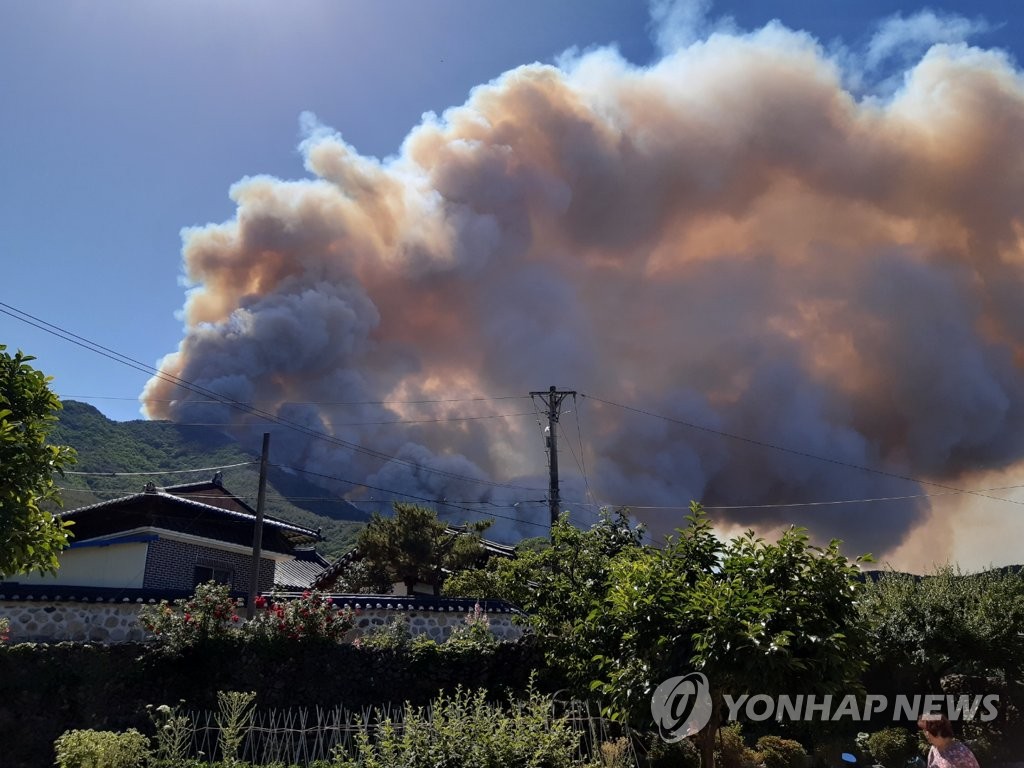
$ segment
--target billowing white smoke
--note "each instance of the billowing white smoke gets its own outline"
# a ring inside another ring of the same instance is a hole
[[[1024,265],[1024,81],[1005,56],[960,45],[935,45],[907,71],[901,87],[888,99],[859,98],[847,89],[850,74],[806,36],[773,25],[750,35],[716,33],[641,69],[602,49],[557,67],[523,66],[474,91],[466,104],[413,128],[395,159],[369,159],[311,119],[302,148],[312,179],[247,178],[231,189],[239,210],[233,221],[187,231],[183,253],[191,290],[185,308],[187,336],[161,366],[168,373],[407,464],[278,429],[273,458],[371,487],[334,484],[355,498],[386,498],[385,488],[432,499],[510,505],[544,498],[543,446],[533,417],[396,425],[379,422],[532,410],[527,401],[483,401],[423,409],[378,403],[521,394],[553,384],[667,416],[678,422],[640,415],[590,398],[578,402],[590,489],[602,503],[680,507],[692,498],[723,506],[922,494],[906,475],[954,485],[973,471],[1005,467],[1024,458],[1024,313],[1019,309]],[[769,526],[792,520],[846,540],[851,551],[887,551],[899,545],[928,507],[918,502],[748,511],[736,521]],[[232,420],[242,432],[248,419],[154,378],[143,396],[150,417]],[[468,506],[543,523],[544,505]],[[685,422],[835,460],[832,464],[691,428]],[[563,452],[564,499],[584,499],[579,472]],[[680,510],[641,513],[662,531],[681,523]],[[536,536],[544,530],[525,523],[517,533]],[[884,468],[888,475],[852,469],[850,465]]]

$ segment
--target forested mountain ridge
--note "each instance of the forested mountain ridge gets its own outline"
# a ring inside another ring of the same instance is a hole
[[[91,405],[68,399],[50,436],[50,443],[69,445],[78,452],[78,463],[72,467],[73,472],[112,473],[108,475],[67,475],[59,480],[66,510],[141,491],[148,481],[165,486],[209,480],[215,472],[187,472],[173,471],[242,464],[246,465],[223,470],[223,486],[255,508],[258,489],[259,456],[246,451],[231,437],[210,427],[177,425],[166,421],[112,421]],[[327,557],[333,557],[350,548],[368,516],[352,505],[298,476],[272,468],[268,473],[266,514],[313,529],[321,528],[324,540],[317,548]],[[160,475],[133,475],[129,473],[161,471]]]

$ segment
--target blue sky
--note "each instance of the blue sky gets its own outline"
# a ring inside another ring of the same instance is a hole
[[[175,347],[182,336],[181,228],[229,219],[235,210],[227,189],[246,175],[271,174],[285,179],[306,177],[298,151],[300,114],[310,110],[365,155],[392,155],[423,113],[462,104],[473,87],[523,63],[554,61],[565,49],[615,45],[633,63],[644,65],[657,57],[647,5],[639,2],[583,0],[349,2],[345,0],[178,0],[174,2],[63,0],[41,3],[1,0],[0,5],[0,255],[4,268],[0,300],[150,366]],[[85,397],[113,418],[138,418],[137,397],[148,376],[0,314],[0,342],[35,355],[61,395]],[[788,27],[808,31],[828,47],[841,40],[852,49],[865,49],[880,21],[895,14],[912,15],[922,8],[898,2],[752,0],[714,4],[711,17],[731,16],[740,29],[754,29],[777,17]],[[1001,46],[1019,55],[1024,34],[1019,5],[1008,2],[942,2],[928,7],[988,24],[971,37],[977,46]]]

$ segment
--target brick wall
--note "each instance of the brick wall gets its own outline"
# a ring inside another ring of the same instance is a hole
[[[192,591],[194,569],[198,565],[229,569],[232,573],[231,580],[231,590],[248,591],[252,562],[251,555],[229,552],[209,547],[162,538],[149,544],[144,581],[144,588],[161,589],[181,589]],[[269,591],[273,589],[275,568],[274,561],[268,558],[261,558],[258,591]]]

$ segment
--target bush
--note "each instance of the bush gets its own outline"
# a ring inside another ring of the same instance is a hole
[[[701,759],[699,751],[695,744],[689,738],[671,744],[664,741],[656,734],[651,734],[647,755],[647,765],[651,768],[701,768]]]
[[[887,768],[902,768],[907,761],[917,753],[917,738],[904,728],[890,727],[881,730],[870,735],[867,740],[867,747],[873,759]]]
[[[137,768],[143,765],[150,755],[148,739],[135,729],[131,729],[123,733],[89,730],[70,730],[62,734],[55,742],[56,764],[59,768]]]
[[[175,600],[173,604],[163,600],[158,606],[144,606],[139,612],[139,622],[145,629],[164,641],[171,648],[180,649],[210,640],[226,637],[232,634],[231,625],[241,622],[237,603],[229,597],[229,586],[210,581],[197,586],[193,598]]]
[[[476,603],[473,611],[464,616],[463,624],[454,628],[445,644],[454,648],[489,649],[496,647],[500,641],[490,628],[490,621],[487,613],[483,611],[479,603]]]
[[[756,744],[756,751],[760,756],[759,763],[763,763],[766,768],[802,768],[806,765],[807,754],[799,742],[777,736],[768,735],[760,738]]]
[[[284,639],[294,640],[315,639],[337,642],[343,641],[354,625],[355,613],[349,608],[335,609],[331,600],[317,592],[306,591],[298,598],[285,600],[259,597],[255,598],[255,606],[258,610],[254,617],[241,628],[245,636],[267,640]]]
[[[405,616],[396,616],[389,619],[383,626],[379,626],[366,631],[362,637],[357,639],[352,643],[358,647],[379,651],[400,651],[409,649],[412,641],[409,619]]]
[[[338,755],[337,768],[392,768],[396,766],[501,766],[505,768],[578,768],[588,764],[575,757],[579,738],[568,719],[553,717],[551,699],[541,695],[531,688],[525,701],[511,701],[508,708],[488,704],[484,690],[471,694],[459,688],[452,696],[442,695],[433,701],[428,712],[406,705],[400,724],[378,712],[375,725],[366,724],[356,737],[354,755]]]
[[[283,640],[315,640],[342,641],[354,625],[354,612],[349,608],[336,609],[330,599],[316,592],[305,591],[299,598],[288,599],[256,597],[255,602],[257,612],[251,620],[243,621],[239,612],[241,605],[230,597],[228,586],[211,582],[197,586],[193,598],[176,600],[172,603],[163,600],[158,606],[141,608],[138,621],[145,629],[164,641],[170,649],[180,649],[229,637],[238,637],[267,642]]]
[[[759,762],[757,753],[747,747],[742,735],[741,724],[736,721],[720,728],[716,741],[715,764],[724,768],[750,768]]]

